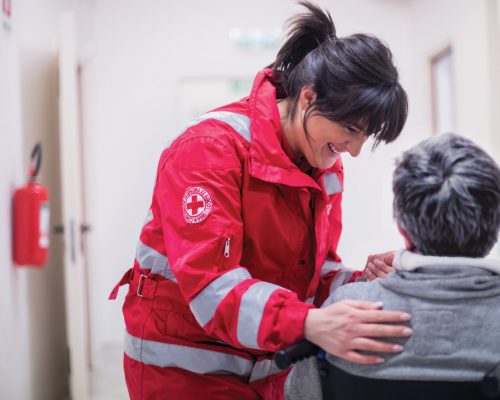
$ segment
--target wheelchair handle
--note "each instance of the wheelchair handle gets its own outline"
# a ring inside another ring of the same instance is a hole
[[[497,398],[500,394],[500,363],[499,363],[489,371],[486,374],[483,378],[481,382],[481,389],[484,395],[490,398]]]
[[[274,361],[277,367],[282,370],[288,369],[292,364],[317,353],[320,349],[318,346],[309,341],[304,339],[282,349],[275,353],[274,357]]]

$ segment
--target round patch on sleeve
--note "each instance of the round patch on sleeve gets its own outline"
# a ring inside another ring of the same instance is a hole
[[[213,206],[213,201],[208,191],[202,187],[198,186],[192,186],[187,188],[183,198],[183,214],[187,223],[194,224],[199,223],[206,219],[212,210]]]

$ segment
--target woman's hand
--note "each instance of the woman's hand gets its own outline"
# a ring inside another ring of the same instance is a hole
[[[379,278],[383,278],[388,274],[394,271],[392,265],[395,254],[394,250],[389,252],[382,253],[380,254],[370,255],[367,260],[365,268],[363,272],[362,277],[370,281]]]
[[[372,337],[406,337],[412,334],[411,329],[404,325],[384,325],[384,323],[401,323],[410,319],[410,314],[403,312],[381,310],[382,304],[364,301],[344,300],[320,309],[312,309],[308,312],[305,322],[305,338],[319,346],[327,352],[352,362],[362,364],[375,364],[383,362],[383,358],[377,355],[367,355],[357,352],[360,350],[387,353],[398,353],[404,349],[398,344],[384,342],[372,339]]]

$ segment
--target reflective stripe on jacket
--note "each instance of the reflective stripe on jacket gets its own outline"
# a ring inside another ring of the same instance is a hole
[[[131,285],[124,307],[128,357],[143,364],[164,368],[175,367],[198,373],[232,373],[251,380],[252,371],[262,371],[253,377],[273,373],[272,368],[255,368],[255,359],[303,338],[304,320],[313,300],[327,297],[331,282],[336,286],[356,277],[351,272],[348,278],[336,251],[341,229],[341,203],[343,172],[340,159],[328,170],[305,173],[293,163],[282,148],[283,134],[276,102],[275,88],[269,79],[270,70],[258,74],[249,97],[206,114],[192,122],[161,154],[152,202],[141,233],[134,265],[135,285]],[[337,263],[340,268],[323,268],[327,259]]]

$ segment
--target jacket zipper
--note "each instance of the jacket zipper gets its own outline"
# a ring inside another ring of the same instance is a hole
[[[227,237],[225,242],[224,249],[224,257],[227,258],[230,256],[230,237]]]

